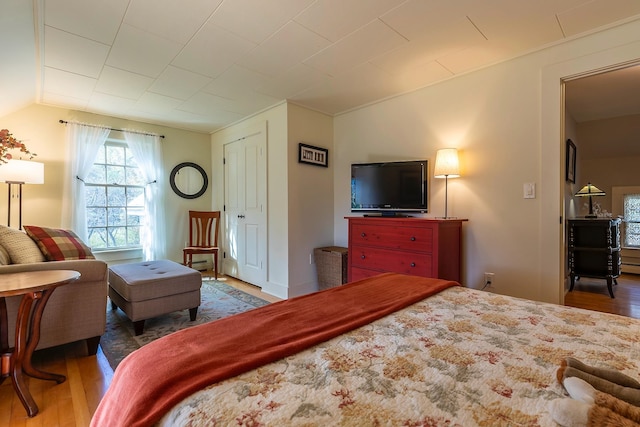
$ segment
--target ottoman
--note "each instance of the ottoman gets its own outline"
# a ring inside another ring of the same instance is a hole
[[[145,319],[150,318],[180,310],[189,309],[191,322],[195,320],[201,299],[200,290],[202,283],[202,277],[198,271],[169,260],[160,260],[137,263],[115,265],[110,267],[108,275],[109,285],[108,293],[113,309],[120,308],[133,323],[135,336],[143,333]]]

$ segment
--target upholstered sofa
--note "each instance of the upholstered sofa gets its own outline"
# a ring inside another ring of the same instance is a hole
[[[52,294],[44,310],[41,326],[41,334],[37,349],[46,348],[86,339],[88,354],[95,354],[101,337],[106,329],[106,310],[108,286],[108,268],[105,262],[94,259],[90,251],[86,246],[78,252],[78,248],[62,250],[62,255],[52,255],[38,239],[34,239],[24,232],[0,225],[0,281],[1,287],[2,274],[30,271],[49,270],[77,270],[81,275],[77,281],[57,288]],[[21,296],[6,298],[8,317],[8,328],[10,344],[14,341],[15,320]],[[68,239],[63,235],[51,239],[62,247]],[[63,230],[43,229],[48,232],[55,231],[65,232]],[[70,259],[48,260],[61,257]],[[78,237],[73,235],[71,240]]]

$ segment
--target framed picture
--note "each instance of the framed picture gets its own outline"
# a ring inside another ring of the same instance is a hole
[[[305,163],[324,167],[328,167],[328,149],[313,146],[302,143],[299,143],[299,163]]]
[[[566,144],[566,181],[573,183],[575,183],[576,165],[576,147],[574,143],[573,143],[571,139],[567,139]]]

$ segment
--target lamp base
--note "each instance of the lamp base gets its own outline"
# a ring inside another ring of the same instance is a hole
[[[585,215],[585,218],[592,219],[597,218],[597,215],[593,214],[589,215]]]

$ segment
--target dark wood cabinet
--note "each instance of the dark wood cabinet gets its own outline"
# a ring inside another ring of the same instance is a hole
[[[461,259],[461,236],[463,219],[441,219],[365,217],[346,217],[349,222],[348,265],[349,282],[385,272],[392,272],[460,281]]]
[[[568,223],[568,245],[570,284],[570,292],[574,287],[575,283],[581,276],[595,278],[605,279],[610,296],[614,298],[612,285],[617,283],[616,279],[620,274],[621,263],[620,250],[620,219],[570,219]]]

